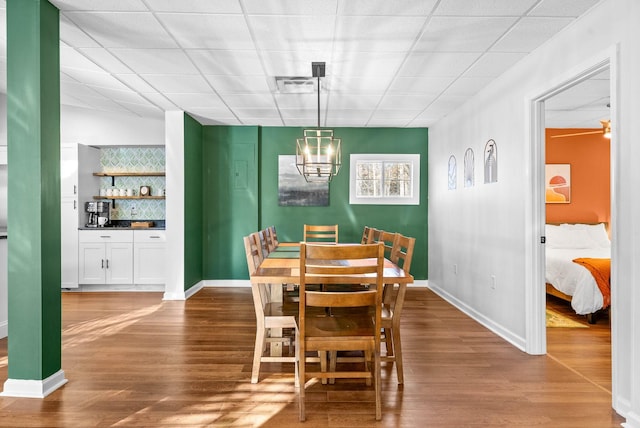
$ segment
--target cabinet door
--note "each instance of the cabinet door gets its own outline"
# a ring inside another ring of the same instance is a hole
[[[105,271],[104,267],[106,263],[105,252],[105,243],[79,243],[79,284],[105,284]]]
[[[136,243],[134,246],[134,284],[165,284],[165,251],[166,245],[163,243]]]
[[[106,272],[106,284],[133,284],[133,243],[106,243],[106,257],[107,261]]]
[[[61,198],[76,198],[78,193],[78,159],[77,146],[72,144],[66,144],[61,146],[60,152],[61,170],[60,168],[61,178]]]
[[[62,199],[61,204],[61,288],[78,288],[78,229],[77,224],[78,218],[77,199]]]

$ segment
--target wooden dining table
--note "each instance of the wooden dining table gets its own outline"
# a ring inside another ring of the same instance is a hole
[[[290,291],[294,286],[300,284],[300,243],[287,242],[285,243],[279,243],[277,247],[266,256],[256,270],[250,277],[251,284],[271,284],[271,288],[270,297],[271,301],[282,301],[283,296],[282,285],[286,284]],[[390,284],[406,284],[413,283],[414,279],[412,275],[406,272],[389,260],[385,258],[384,265],[383,282],[385,285]],[[271,356],[278,356],[282,355],[281,343],[273,343],[271,349]],[[278,329],[272,329],[272,336],[279,336],[283,333]],[[362,245],[358,243],[339,243],[329,245]]]
[[[300,284],[300,262],[299,243],[285,243],[279,245],[264,259],[250,279],[252,284]],[[383,278],[383,283],[388,284],[413,283],[414,279],[412,275],[406,272],[389,260],[385,259]],[[362,245],[360,244],[340,243],[330,245]]]

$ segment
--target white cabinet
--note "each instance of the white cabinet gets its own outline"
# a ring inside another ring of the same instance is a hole
[[[164,230],[134,230],[134,284],[165,284],[165,266],[166,236]]]
[[[116,230],[102,229],[88,231],[83,229],[79,234],[79,284],[133,284],[133,230]]]
[[[78,229],[85,221],[84,202],[91,200],[91,195],[94,189],[99,184],[99,179],[93,177],[92,173],[100,164],[100,153],[96,148],[73,143],[63,143],[60,151],[61,195],[61,288],[77,288],[79,283],[78,272],[78,260],[79,252]]]

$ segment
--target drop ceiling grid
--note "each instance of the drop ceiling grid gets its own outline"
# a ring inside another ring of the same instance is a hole
[[[456,107],[600,0],[493,0],[489,4],[475,0],[421,0],[398,2],[383,0],[287,0],[267,2],[260,0],[78,0],[51,0],[61,11],[61,79],[72,84],[63,85],[64,100],[101,109],[128,111],[141,115],[161,116],[163,110],[179,108],[200,113],[204,122],[257,124],[262,117],[270,127],[280,116],[280,125],[291,120],[304,121],[301,115],[311,111],[310,123],[316,120],[313,101],[279,97],[272,81],[275,75],[310,75],[310,61],[327,61],[327,77],[323,80],[322,122],[356,126],[377,125],[387,116],[390,125],[425,126]],[[5,1],[0,0],[2,35],[6,32]],[[595,99],[578,102],[585,109],[605,98],[593,93]],[[6,41],[0,47],[0,61],[6,62]]]

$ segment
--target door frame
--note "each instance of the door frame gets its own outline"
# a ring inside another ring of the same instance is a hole
[[[616,127],[618,120],[617,106],[618,90],[618,46],[612,47],[595,55],[580,65],[549,81],[525,99],[526,103],[530,165],[530,194],[525,221],[526,241],[526,254],[525,267],[526,271],[525,298],[526,323],[525,328],[526,339],[525,348],[527,353],[535,355],[546,354],[546,337],[545,310],[546,304],[544,247],[541,241],[545,234],[545,223],[546,215],[544,193],[545,140],[545,101],[555,95],[584,81],[608,68],[610,77],[610,115],[612,123],[611,154],[611,216],[610,231],[612,238],[612,281],[616,276],[615,256],[618,252],[617,205],[618,182],[616,172],[620,163]],[[611,317],[612,353],[612,392],[615,401],[617,386],[616,372],[622,362],[618,354],[616,345],[620,323],[619,317]],[[611,306],[615,306],[616,299],[616,288],[612,286]]]

